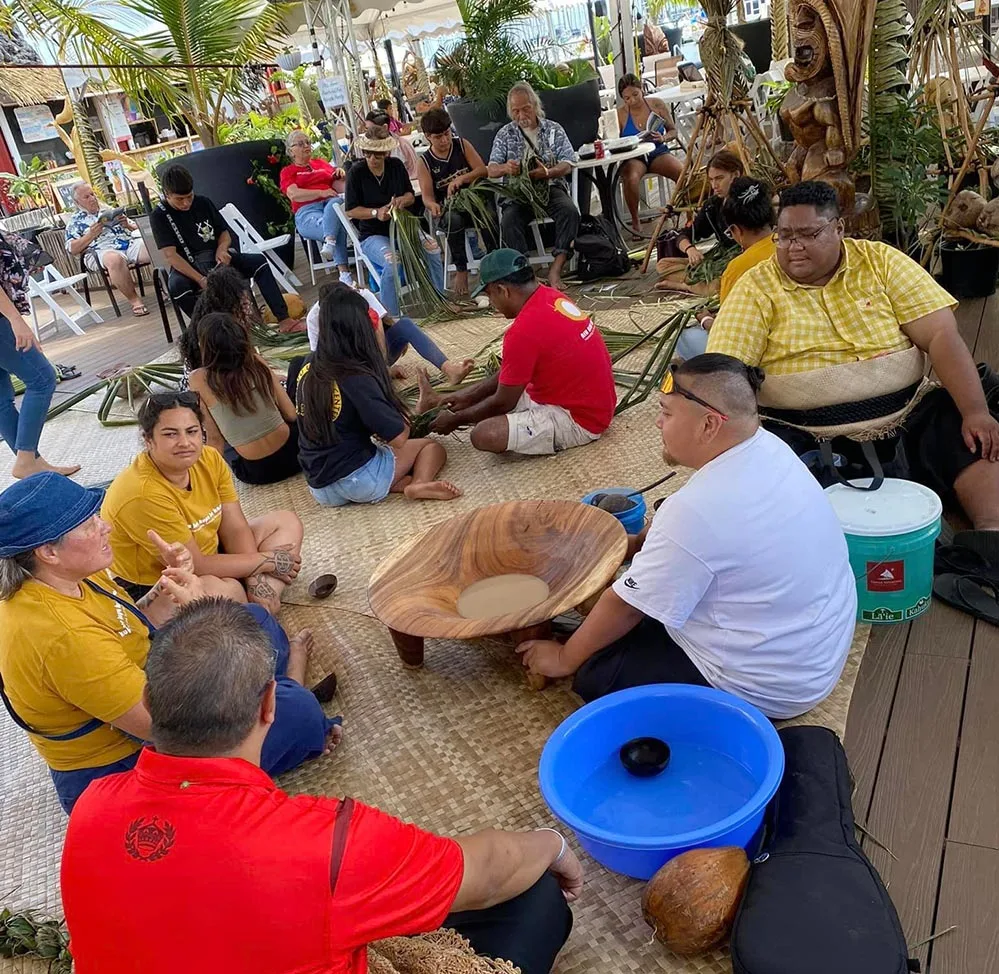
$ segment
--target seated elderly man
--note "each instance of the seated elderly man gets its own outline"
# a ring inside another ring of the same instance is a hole
[[[710,331],[708,351],[725,353],[765,369],[768,376],[760,401],[766,425],[789,443],[798,455],[813,454],[819,445],[830,456],[816,473],[828,481],[835,452],[854,467],[841,471],[849,477],[866,476],[881,465],[887,474],[918,481],[945,497],[955,496],[975,528],[954,538],[999,565],[999,424],[995,417],[999,377],[985,365],[977,367],[956,327],[954,299],[909,257],[881,242],[846,239],[835,192],[824,183],[806,182],[790,187],[781,194],[776,255],[746,272],[723,305]],[[927,356],[942,387],[935,389],[924,378]]]
[[[617,404],[611,360],[603,338],[588,315],[557,290],[539,284],[525,255],[506,248],[488,253],[480,264],[480,282],[472,296],[485,292],[495,310],[514,321],[503,337],[501,372],[460,393],[444,396],[434,393],[424,373],[419,376],[421,409],[429,409],[441,404],[447,406],[434,419],[431,431],[444,435],[461,426],[472,425],[471,442],[476,449],[495,453],[550,454],[593,442],[609,427]]]
[[[553,829],[519,832],[485,830],[449,838],[427,832],[355,800],[285,794],[260,766],[275,714],[274,664],[269,641],[237,605],[205,600],[190,605],[156,635],[146,665],[144,704],[150,716],[153,748],[142,751],[135,770],[98,781],[82,796],[71,816],[62,859],[61,887],[75,967],[79,974],[170,974],[183,969],[282,974],[325,972],[365,974],[368,945],[379,939],[429,933],[444,924],[466,937],[477,952],[510,961],[524,974],[547,974],[570,931],[572,915],[565,901],[575,899],[583,885],[580,865],[563,837]],[[204,935],[206,908],[211,914],[211,936]]]
[[[552,641],[528,641],[517,648],[533,672],[556,678],[576,673],[574,688],[587,701],[620,689],[652,683],[691,683],[726,690],[759,707],[770,718],[790,718],[810,710],[833,690],[846,660],[855,627],[857,595],[843,531],[822,489],[785,443],[760,427],[756,395],[764,375],[731,357],[708,353],[671,367],[663,384],[659,419],[664,461],[696,470],[687,483],[664,501],[649,527],[631,541],[633,560],[627,571],[607,591],[564,646]]]
[[[561,289],[561,273],[568,258],[579,227],[579,211],[568,193],[568,178],[576,154],[562,125],[546,118],[538,96],[528,82],[519,82],[510,89],[507,98],[507,111],[512,121],[497,131],[488,163],[488,173],[491,179],[519,174],[523,164],[528,163],[530,179],[546,185],[548,192],[547,212],[555,224],[554,261],[550,268],[548,280],[552,288]],[[523,203],[504,201],[501,212],[501,237],[504,245],[522,253],[529,252],[527,232],[529,223],[535,218],[531,207]]]
[[[80,182],[73,187],[72,194],[78,208],[70,217],[65,230],[67,252],[74,256],[84,255],[84,264],[87,269],[97,271],[103,266],[111,282],[125,297],[137,317],[150,314],[141,297],[137,293],[130,269],[150,262],[143,240],[131,237],[131,231],[136,227],[123,215],[108,217],[102,213],[102,205],[90,184]]]
[[[0,686],[5,706],[48,765],[61,806],[68,813],[90,781],[134,767],[143,741],[150,736],[150,714],[143,699],[144,671],[152,634],[181,606],[204,595],[189,554],[181,544],[168,545],[151,531],[166,567],[158,583],[136,604],[111,576],[110,526],[98,516],[103,491],[84,488],[55,473],[40,473],[15,483],[0,495]],[[316,696],[333,697],[330,677],[312,693],[303,686],[312,636],[306,629],[290,640],[262,606],[232,603],[232,616],[259,633],[277,677],[277,717],[263,743],[263,767],[277,775],[323,752],[340,738],[340,729],[325,717]],[[227,684],[217,674],[206,674],[205,695],[217,697]],[[210,709],[195,716],[211,719]]]

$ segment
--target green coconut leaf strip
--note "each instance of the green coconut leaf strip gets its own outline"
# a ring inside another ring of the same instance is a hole
[[[50,420],[60,415],[76,405],[86,400],[107,386],[109,380],[102,380],[86,388],[59,402],[48,411],[46,418]]]

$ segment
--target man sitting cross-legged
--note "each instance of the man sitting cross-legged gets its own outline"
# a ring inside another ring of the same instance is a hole
[[[959,534],[955,541],[976,548],[999,564],[999,424],[995,417],[999,378],[987,365],[977,367],[955,324],[955,300],[910,258],[881,242],[846,239],[834,189],[823,183],[807,182],[794,185],[781,194],[776,256],[747,271],[722,306],[709,334],[708,351],[725,353],[765,369],[769,378],[760,395],[765,423],[801,456],[815,451],[818,440],[831,441],[832,450],[860,469],[844,471],[849,476],[868,476],[875,451],[888,475],[919,481],[945,497],[954,494],[976,530]],[[923,378],[927,356],[943,388],[931,390]]]
[[[812,708],[832,691],[844,666],[855,627],[857,596],[843,532],[821,488],[784,442],[760,428],[755,397],[763,374],[726,355],[705,354],[671,367],[664,380],[659,425],[665,462],[694,468],[692,478],[662,504],[649,527],[631,541],[632,565],[601,598],[565,646],[553,641],[527,641],[517,648],[533,672],[556,678],[576,673],[574,688],[587,701],[620,689],[652,683],[689,683],[714,686],[745,699],[773,718],[792,718]]]
[[[71,815],[62,858],[61,888],[76,970],[81,974],[173,974],[180,970],[303,974],[307,971],[365,974],[367,945],[380,939],[430,932],[444,924],[467,938],[479,953],[508,959],[525,974],[547,974],[571,929],[572,915],[565,901],[575,899],[583,885],[580,865],[562,837],[551,828],[530,832],[481,831],[450,838],[434,835],[355,800],[284,794],[260,767],[262,748],[275,717],[274,661],[268,641],[243,621],[246,610],[226,602],[200,602],[189,606],[157,634],[147,660],[145,697],[154,748],[142,751],[136,770],[104,779],[88,788]]]
[[[504,336],[501,372],[461,393],[443,397],[434,394],[424,374],[420,378],[422,408],[430,408],[442,402],[449,407],[436,416],[431,431],[444,435],[463,425],[472,425],[471,442],[476,449],[496,453],[549,454],[595,441],[609,427],[617,401],[609,352],[593,322],[561,292],[538,283],[525,255],[505,248],[486,255],[480,266],[480,282],[472,296],[485,292],[495,310],[514,321]]]

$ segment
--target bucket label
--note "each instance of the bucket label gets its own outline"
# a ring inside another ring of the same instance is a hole
[[[914,605],[901,609],[893,609],[883,606],[872,609],[861,609],[861,620],[865,622],[878,623],[889,623],[910,620],[920,615],[928,608],[930,601],[929,597],[922,597]]]
[[[904,590],[905,584],[904,559],[895,561],[889,561],[867,562],[866,576],[867,580],[867,590],[871,592],[898,592]]]

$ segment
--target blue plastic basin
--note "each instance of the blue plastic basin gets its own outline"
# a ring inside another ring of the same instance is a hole
[[[669,859],[692,848],[729,845],[749,847],[761,824],[766,806],[775,793],[783,775],[784,751],[774,726],[757,708],[727,693],[711,688],[677,684],[657,684],[619,691],[588,704],[566,719],[548,739],[539,762],[540,791],[555,816],[574,831],[581,846],[608,869],[641,879],[648,879]],[[638,737],[662,738],[671,748],[671,762],[662,774],[645,779],[626,772],[618,754],[623,743]]]
[[[639,534],[643,528],[647,509],[643,495],[637,494],[629,499],[634,502],[634,506],[627,510],[613,514],[620,522],[628,534]],[[582,503],[592,505],[594,497],[601,493],[608,494],[635,494],[635,488],[623,487],[601,488],[588,494],[581,499]]]

